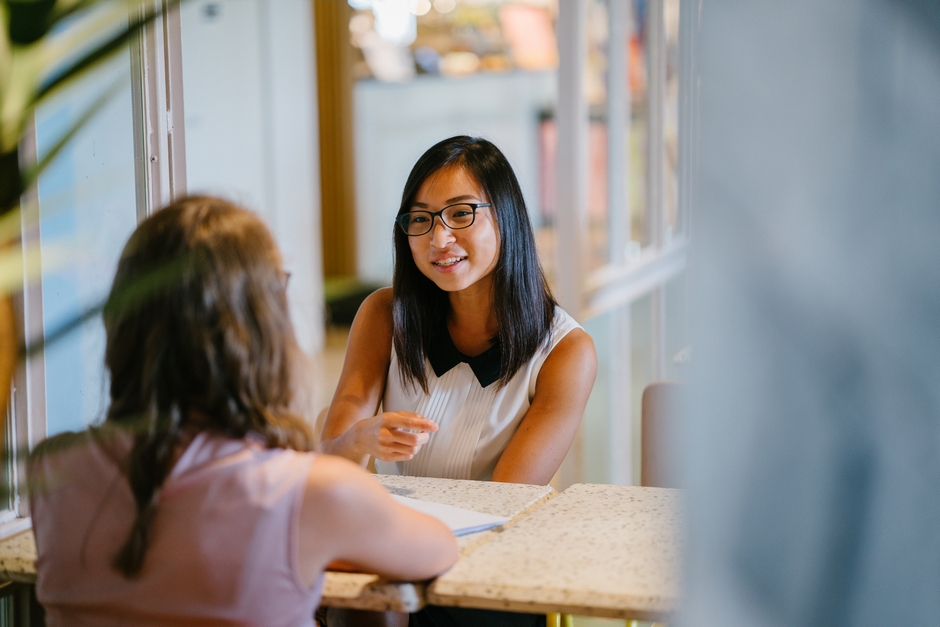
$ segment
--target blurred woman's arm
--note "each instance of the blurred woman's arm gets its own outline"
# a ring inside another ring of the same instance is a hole
[[[301,580],[309,586],[330,563],[339,561],[345,566],[394,580],[416,581],[432,578],[446,571],[458,558],[457,542],[450,530],[438,520],[397,503],[373,477],[347,460],[328,456],[318,456],[312,464],[301,512],[300,557],[298,567]]]

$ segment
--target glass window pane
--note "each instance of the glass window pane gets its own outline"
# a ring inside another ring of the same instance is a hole
[[[37,148],[40,158],[104,91],[119,83],[126,84],[69,143],[40,178],[38,183],[41,219],[43,324],[46,337],[101,301],[107,294],[124,243],[136,224],[135,164],[129,54],[126,50],[40,106],[36,113]],[[103,366],[104,334],[99,316],[94,318],[45,348],[47,428],[49,436],[62,431],[80,429],[103,415],[106,405],[106,379]]]
[[[611,483],[611,453],[610,430],[612,420],[629,420],[628,415],[616,412],[611,398],[612,386],[617,386],[612,362],[620,347],[613,346],[615,339],[611,323],[614,312],[593,318],[584,324],[585,331],[593,338],[598,360],[598,370],[593,389],[582,421],[584,452],[583,456],[584,470],[584,481],[592,483]],[[625,456],[629,453],[625,440],[622,447]]]
[[[678,209],[678,188],[679,150],[678,146],[679,128],[679,20],[680,0],[664,0],[664,17],[666,56],[666,76],[664,109],[663,113],[664,167],[664,203],[665,241],[668,243],[671,236],[684,228],[680,221],[680,213]]]
[[[664,286],[665,332],[665,378],[672,381],[686,381],[688,377],[689,364],[692,356],[692,351],[690,343],[688,301],[688,277],[687,272],[683,272]]]
[[[624,6],[611,4],[610,0],[591,0],[588,13],[588,49],[585,88],[590,114],[588,137],[589,178],[588,223],[588,269],[593,270],[612,263],[619,264],[629,260],[652,242],[646,194],[648,142],[647,137],[648,105],[646,83],[647,66],[646,3],[636,0]],[[611,167],[618,173],[613,177],[608,177]],[[610,54],[624,55],[613,59]]]
[[[640,477],[640,446],[641,402],[643,389],[652,381],[652,352],[651,297],[647,296],[632,303],[591,319],[584,324],[584,328],[592,337],[598,357],[598,374],[583,420],[583,480],[588,482],[638,484]]]

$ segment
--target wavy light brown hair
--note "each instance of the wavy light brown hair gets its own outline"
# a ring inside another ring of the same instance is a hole
[[[104,313],[107,339],[105,361],[110,374],[110,403],[105,424],[130,428],[135,436],[127,467],[128,478],[137,506],[137,520],[113,563],[128,578],[141,570],[148,543],[148,529],[159,502],[159,491],[172,466],[174,450],[185,430],[207,430],[238,438],[257,433],[271,446],[311,451],[315,443],[307,425],[291,411],[296,381],[292,373],[299,351],[287,307],[286,278],[277,246],[265,225],[254,214],[225,200],[206,196],[185,198],[161,210],[140,224],[124,248]]]

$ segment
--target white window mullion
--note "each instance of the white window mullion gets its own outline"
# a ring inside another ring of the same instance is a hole
[[[185,145],[181,48],[181,30],[178,7],[168,8],[166,0],[151,0],[152,4],[140,9],[166,11],[144,29],[138,45],[132,47],[132,66],[135,81],[140,87],[134,90],[135,117],[138,121],[135,131],[135,143],[138,154],[138,217],[142,219],[160,207],[184,195],[186,191]]]
[[[664,117],[666,74],[666,49],[664,11],[664,0],[650,0],[648,5],[647,40],[648,113],[647,146],[647,211],[650,245],[658,250],[664,246],[665,240],[664,189]],[[663,288],[659,287],[651,293],[652,370],[651,374],[653,381],[665,378],[665,297]]]
[[[187,194],[185,147],[185,137],[181,23],[179,7],[169,8],[167,2],[163,0],[164,16],[162,20],[164,42],[166,91],[167,154],[169,163],[168,168],[170,174],[169,187],[171,200],[175,200]]]
[[[587,3],[582,0],[559,0],[557,44],[559,48],[558,93],[556,120],[558,134],[557,153],[557,222],[555,226],[557,237],[557,290],[560,303],[575,318],[580,319],[583,299],[582,292],[586,269],[585,257],[586,251],[588,188],[589,183],[588,160],[588,109],[583,87],[587,60]]]
[[[630,0],[610,0],[608,7],[607,102],[607,167],[609,248],[608,263],[618,265],[626,261],[626,247],[630,239],[630,209],[629,151],[631,111],[632,104],[627,65],[627,43],[631,28],[631,13]]]
[[[26,451],[31,450],[46,436],[45,379],[45,366],[43,350],[21,360],[15,371],[8,415],[9,442],[14,446],[11,477],[15,495],[12,509],[19,521],[5,524],[0,531],[0,537],[7,537],[28,525],[29,507],[27,495],[20,492],[26,473]],[[38,187],[34,184],[21,196],[21,241],[23,260],[23,292],[14,298],[21,338],[29,345],[43,341],[43,303],[41,277],[41,256],[36,254],[40,245],[40,225],[36,215],[38,208]],[[35,164],[37,151],[35,129],[31,128],[25,133],[20,143],[20,153],[23,164]]]
[[[695,178],[694,164],[698,163],[696,156],[696,141],[691,129],[696,128],[694,117],[695,113],[694,104],[697,92],[695,58],[695,34],[701,14],[703,0],[680,0],[680,31],[679,92],[679,139],[678,143],[679,155],[678,166],[679,182],[678,189],[679,211],[679,229],[687,238],[691,237],[691,224],[692,216],[690,200]]]
[[[630,205],[629,153],[632,98],[628,76],[628,40],[631,29],[632,0],[610,0],[608,4],[607,95],[607,167],[609,248],[608,263],[615,267],[625,263],[627,243],[631,240]],[[631,412],[617,409],[632,407],[630,305],[624,302],[609,318],[610,332],[614,347],[610,365],[610,381],[617,383],[608,387],[610,414],[607,421],[609,472],[608,480],[613,484],[628,485],[632,483],[633,447]],[[591,310],[590,302],[586,301],[587,313]]]

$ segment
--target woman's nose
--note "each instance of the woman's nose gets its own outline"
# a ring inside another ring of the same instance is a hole
[[[453,232],[437,217],[434,222],[431,233],[432,243],[436,248],[442,248],[454,240]]]

